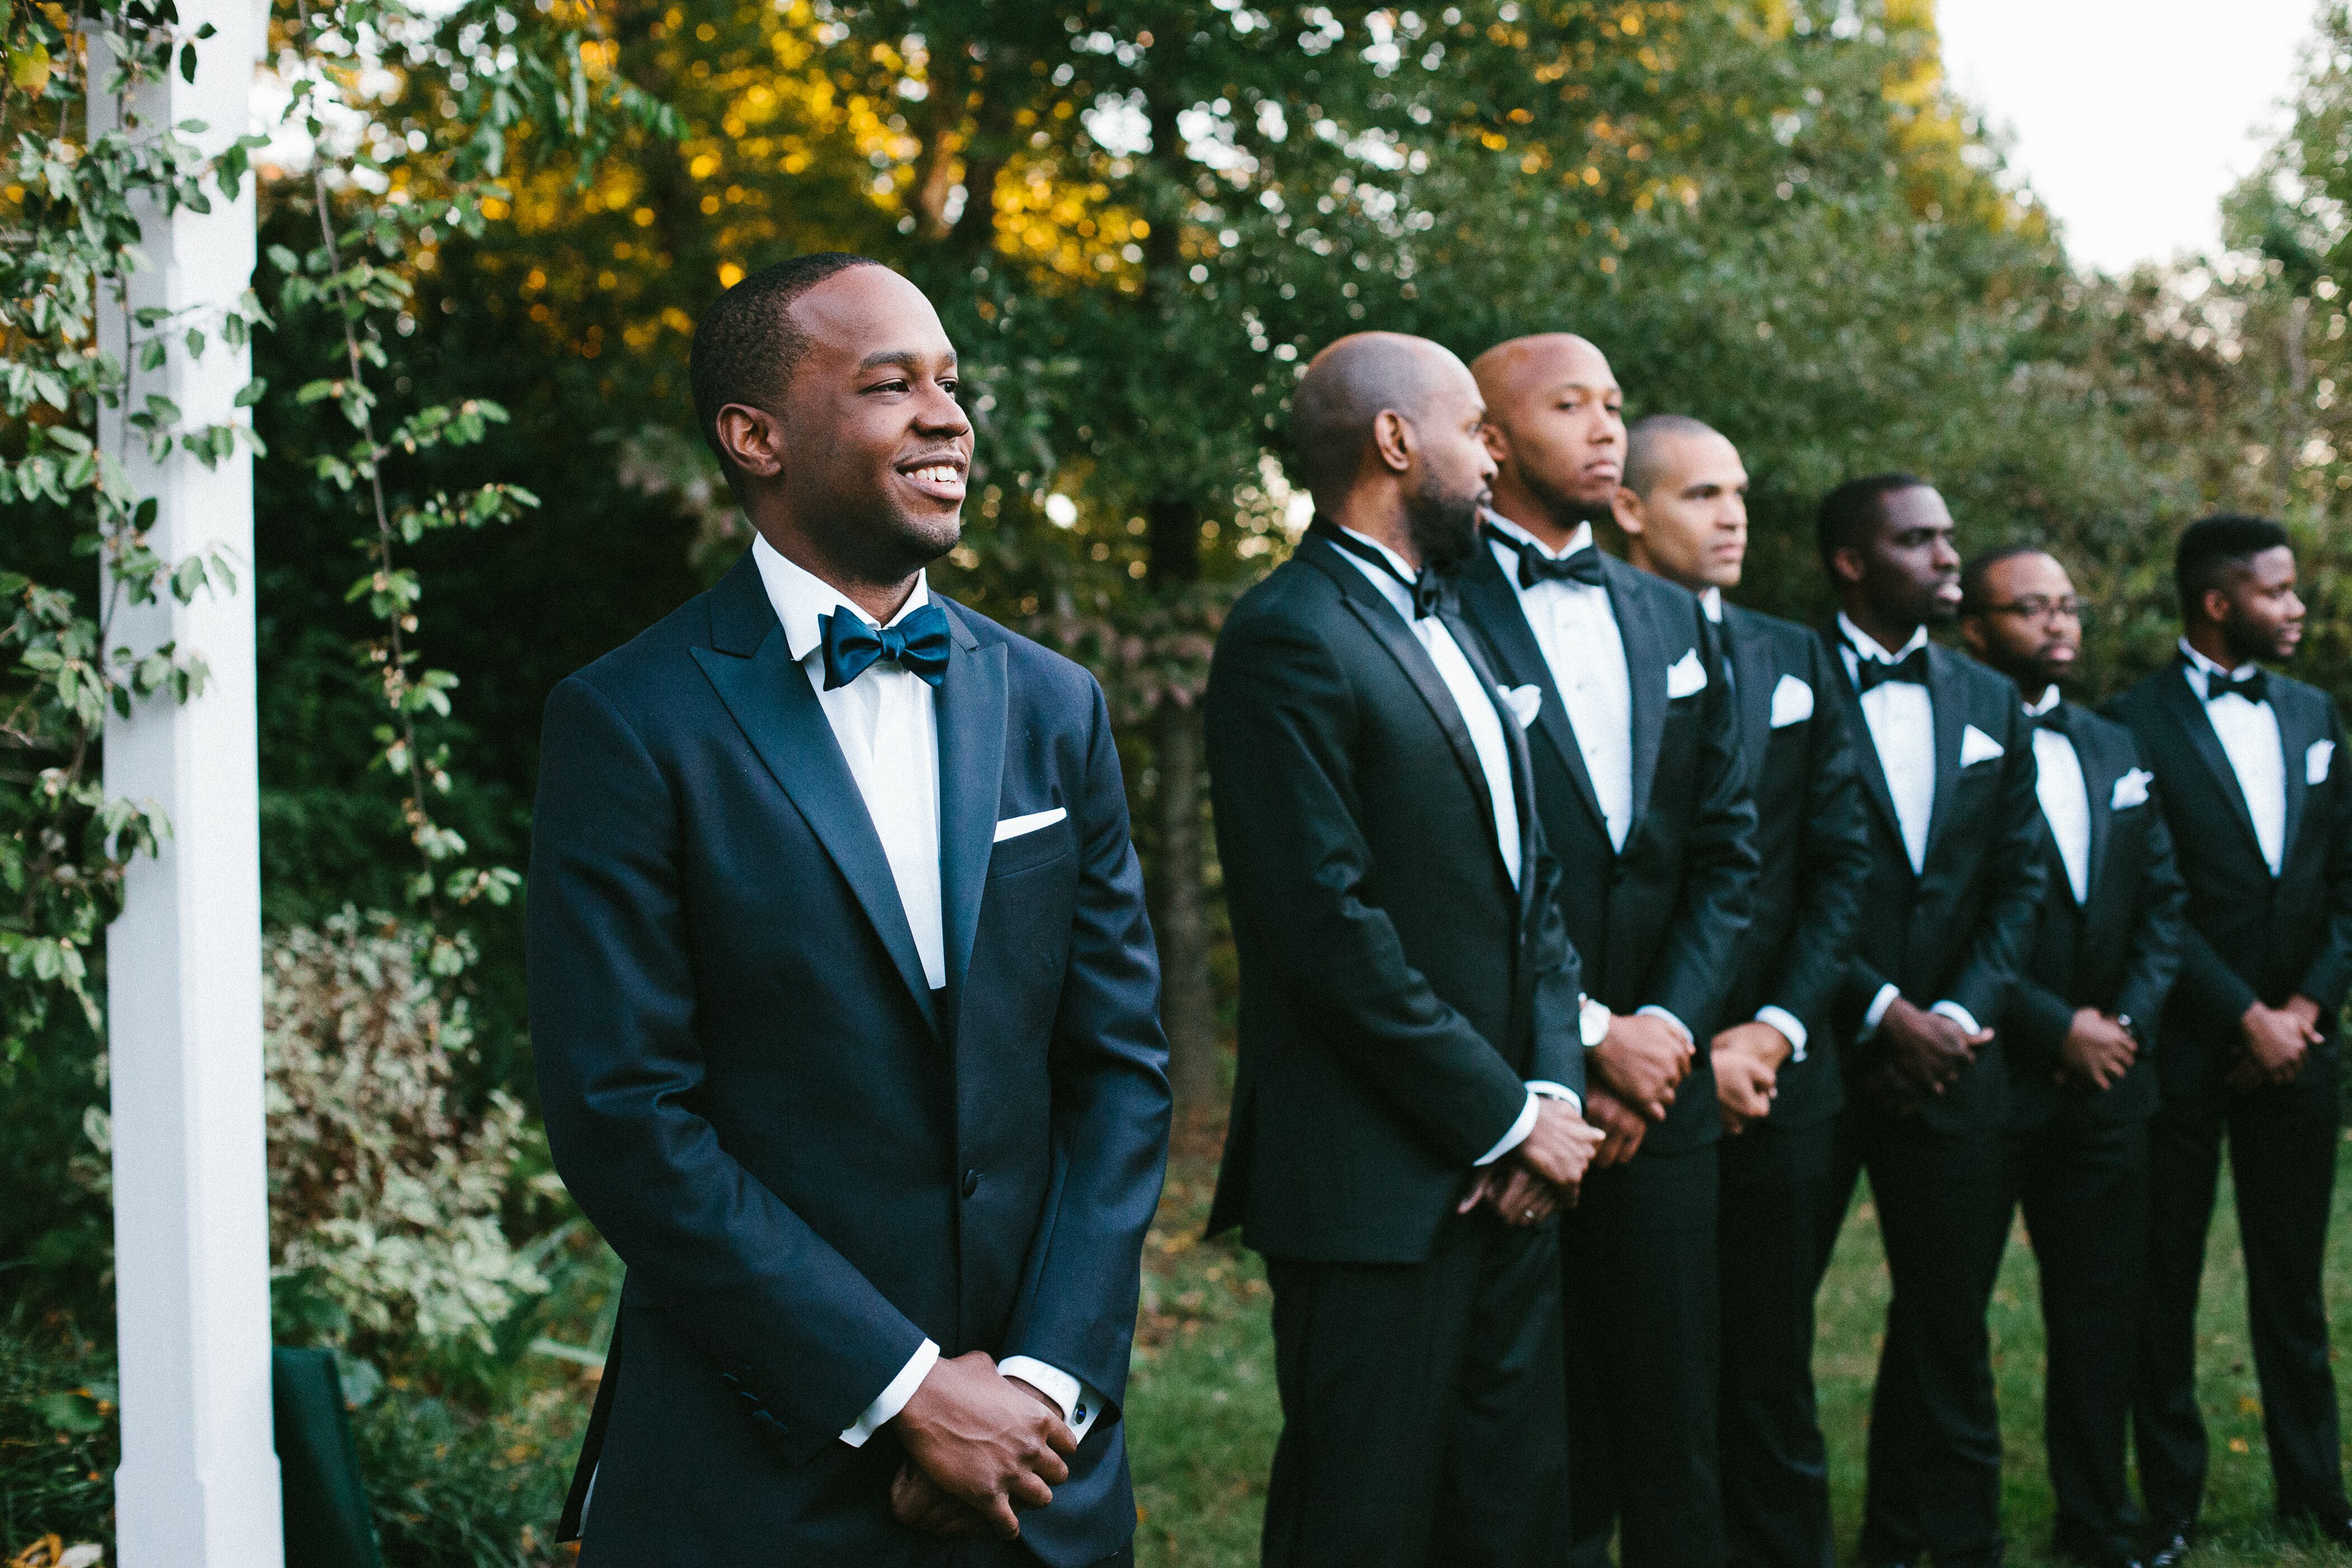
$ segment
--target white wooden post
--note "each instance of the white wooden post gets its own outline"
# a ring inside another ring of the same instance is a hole
[[[167,561],[220,550],[236,569],[236,589],[118,614],[113,642],[141,653],[169,641],[210,667],[207,689],[184,706],[159,697],[106,725],[104,770],[110,794],[159,804],[173,827],[160,857],[131,868],[124,911],[108,934],[108,977],[122,1462],[116,1475],[119,1563],[125,1568],[277,1568],[283,1562],[279,1482],[272,1430],[261,1027],[252,476],[245,448],[210,469],[183,450],[151,463],[142,441],[126,441],[119,414],[100,429],[142,492],[160,501],[151,542]],[[190,311],[172,324],[170,359],[155,372],[137,372],[121,315],[101,319],[101,341],[132,370],[132,406],[160,391],[194,427],[231,420],[250,358],[218,340],[218,311],[248,289],[257,251],[252,180],[232,202],[211,192],[211,213],[141,214],[145,268],[131,283],[130,307]],[[247,130],[266,13],[251,0],[180,0],[184,34],[212,23],[191,83],[175,69],[131,105],[145,126],[203,121],[208,152]],[[118,124],[116,103],[92,91],[92,130]],[[182,342],[190,326],[205,328],[210,344],[193,360]]]

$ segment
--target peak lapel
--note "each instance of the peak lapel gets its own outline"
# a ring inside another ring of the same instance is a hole
[[[2116,784],[2131,765],[2126,748],[2095,736],[2091,725],[2076,723],[2069,737],[2084,780],[2089,825],[2086,909],[2098,900],[2112,828],[2112,803]]]
[[[1935,737],[1935,780],[1932,808],[1923,862],[1933,856],[1939,837],[1948,822],[1958,774],[1963,737],[1970,720],[1968,706],[1965,673],[1958,662],[1960,657],[1931,642],[1928,646],[1929,687]]]
[[[949,664],[937,696],[940,810],[942,900],[946,921],[947,986],[950,1021],[960,1013],[980,915],[1000,802],[1009,695],[1006,651],[1003,644],[981,647],[960,617],[960,607],[947,606],[953,636]]]
[[[1514,686],[1534,684],[1541,689],[1542,700],[1535,727],[1564,764],[1587,811],[1606,834],[1606,823],[1562,700],[1511,581],[1495,561],[1493,549],[1482,536],[1477,550],[1457,580],[1465,616],[1481,635],[1501,665],[1497,677]]]
[[[1833,625],[1820,631],[1835,688],[1834,700],[1842,702],[1853,733],[1866,795],[1873,802],[1897,847],[1904,843],[1899,816],[1895,807],[1874,738],[1860,703],[1859,693],[1853,678],[1847,673],[1843,639]],[[1901,862],[1908,868],[1907,854]]]
[[[1731,606],[1727,605],[1721,632],[1736,678],[1741,734],[1752,777],[1770,742],[1772,703],[1781,673],[1776,667],[1769,636],[1740,627]],[[1827,700],[1826,694],[1816,693],[1817,700]],[[1806,672],[1791,671],[1803,680]]]
[[[1632,792],[1629,823],[1640,824],[1646,812],[1662,744],[1669,663],[1657,624],[1641,587],[1639,571],[1604,555],[1605,587],[1619,630],[1627,668],[1631,698]],[[1720,678],[1720,670],[1706,672],[1710,680]]]
[[[2281,737],[2284,788],[2284,810],[2282,866],[2293,856],[2310,793],[2306,757],[2310,745],[2326,736],[2325,719],[2304,700],[2304,692],[2280,687],[2274,679],[2270,698]]]
[[[2158,689],[2167,708],[2230,805],[2257,863],[2263,863],[2260,842],[2239,782],[2202,703],[2178,666],[2159,677]],[[2283,743],[2287,731],[2283,721],[2280,729]]]

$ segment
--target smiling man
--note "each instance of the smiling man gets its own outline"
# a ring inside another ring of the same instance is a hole
[[[697,415],[758,537],[718,586],[557,687],[548,702],[528,905],[531,1032],[551,1148],[570,1190],[628,1268],[612,1348],[564,1522],[588,1568],[656,1563],[1097,1564],[1129,1562],[1135,1517],[1120,1417],[1144,1237],[1160,1187],[1170,1108],[1153,951],[1105,700],[1086,671],[931,592],[923,570],[957,542],[973,433],[958,403],[956,354],[928,300],[900,276],[855,257],[819,254],[754,273],[721,296],[698,325],[690,364]]]
[[[1598,1568],[1621,1521],[1624,1568],[1722,1568],[1716,1431],[1717,1143],[1722,1129],[1707,1045],[1734,978],[1755,879],[1754,816],[1740,761],[1737,715],[1711,626],[1690,591],[1603,555],[1592,535],[1618,497],[1626,457],[1621,391],[1605,355],[1583,338],[1559,332],[1514,340],[1486,351],[1473,365],[1488,408],[1486,438],[1497,468],[1483,543],[1462,575],[1464,615],[1488,647],[1501,680],[1536,698],[1529,740],[1547,842],[1562,865],[1558,902],[1595,1003],[1587,1024],[1591,1117],[1611,1134],[1580,1205],[1562,1220],[1563,1287],[1570,1372],[1570,1446],[1575,1565]]]

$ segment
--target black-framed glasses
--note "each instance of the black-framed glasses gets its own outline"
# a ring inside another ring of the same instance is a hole
[[[2075,597],[2050,597],[2040,595],[2031,595],[2005,603],[1982,605],[1982,613],[2012,616],[2024,621],[2045,622],[2063,617],[2081,623],[2088,617],[2085,606]]]

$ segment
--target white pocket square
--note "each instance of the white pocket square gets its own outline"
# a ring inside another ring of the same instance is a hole
[[[1063,820],[1066,816],[1066,808],[1055,807],[1045,811],[1001,820],[996,826],[992,842],[999,843],[1039,830]]]
[[[2148,786],[2154,776],[2147,771],[2135,766],[2116,780],[2112,794],[2110,806],[2111,811],[2120,811],[2144,805],[2148,800]]]
[[[1702,690],[1707,685],[1707,676],[1695,648],[1689,650],[1667,670],[1667,696],[1669,700],[1678,700]]]
[[[1959,756],[1959,766],[1964,769],[1981,762],[1997,759],[2005,755],[2005,748],[1986,732],[1971,723],[1964,728]]]
[[[2311,744],[2306,752],[2306,785],[2315,786],[2325,782],[2329,774],[2335,743],[2330,740],[2321,740]]]
[[[1769,728],[1776,729],[1809,720],[1814,711],[1814,693],[1809,683],[1792,675],[1784,674],[1774,688],[1771,697]]]
[[[1539,685],[1528,684],[1507,689],[1497,689],[1522,731],[1528,728],[1537,721],[1542,703],[1542,689]]]

